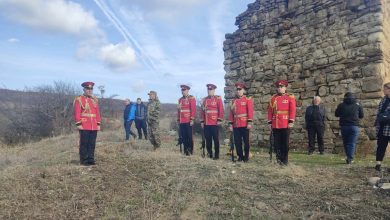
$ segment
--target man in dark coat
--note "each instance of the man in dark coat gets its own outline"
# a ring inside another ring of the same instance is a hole
[[[147,128],[146,121],[147,111],[146,107],[141,100],[141,98],[137,98],[136,110],[135,117],[135,123],[138,133],[138,138],[141,139],[142,139],[142,132],[143,130],[144,138],[147,139]]]
[[[351,92],[347,92],[344,96],[343,102],[338,105],[335,112],[335,116],[340,118],[339,121],[339,125],[340,125],[343,142],[344,147],[347,158],[346,159],[346,163],[350,165],[352,164],[353,159],[356,147],[356,143],[359,136],[359,119],[363,119],[364,115],[362,106],[356,101],[356,97]]]
[[[324,105],[320,105],[321,101],[321,99],[319,96],[315,96],[312,101],[312,105],[307,107],[305,114],[305,118],[306,128],[308,133],[309,145],[308,153],[309,155],[313,154],[313,153],[315,149],[315,141],[317,135],[317,142],[319,151],[321,155],[324,153],[324,143],[323,138],[325,126],[325,116],[326,114]]]

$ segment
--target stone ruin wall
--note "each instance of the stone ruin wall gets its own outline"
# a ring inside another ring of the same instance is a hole
[[[225,96],[228,101],[234,97],[235,92],[234,83],[241,80],[249,87],[248,94],[254,98],[255,114],[255,128],[251,134],[251,140],[252,146],[267,147],[269,142],[269,130],[267,126],[267,106],[271,97],[275,92],[272,83],[279,79],[285,79],[289,81],[288,93],[294,94],[297,100],[297,116],[295,126],[290,136],[290,146],[294,148],[307,149],[307,135],[304,127],[304,115],[306,107],[310,105],[313,96],[318,95],[322,97],[322,102],[327,109],[327,120],[325,134],[325,147],[328,152],[343,151],[338,120],[334,115],[335,108],[343,99],[344,93],[350,91],[356,95],[364,109],[365,117],[360,123],[361,129],[357,151],[362,154],[370,153],[375,150],[375,129],[373,125],[379,101],[383,95],[382,90],[383,83],[390,81],[390,0],[258,0],[248,6],[248,10],[241,14],[235,19],[239,29],[231,34],[227,34],[224,46],[226,79]]]

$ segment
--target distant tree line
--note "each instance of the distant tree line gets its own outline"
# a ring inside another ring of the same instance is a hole
[[[32,88],[27,88],[23,91],[16,91],[4,89],[0,89],[0,140],[5,144],[10,145],[38,140],[42,138],[47,137],[70,133],[75,131],[73,116],[73,103],[75,96],[82,94],[80,86],[60,81],[56,81],[51,85],[43,85]],[[108,119],[111,118],[118,118],[123,108],[121,100],[116,100],[112,98],[116,95],[100,100],[101,114],[106,118],[106,127],[112,125]]]

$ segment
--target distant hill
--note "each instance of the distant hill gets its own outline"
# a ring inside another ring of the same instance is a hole
[[[76,91],[71,88],[66,88],[66,85],[61,85],[58,87],[66,89],[51,88],[49,87],[41,88],[37,91],[21,91],[5,89],[0,89],[0,139],[3,143],[10,144],[23,143],[35,140],[39,140],[41,138],[74,132],[73,111],[73,101],[75,96],[79,95]],[[99,98],[99,104],[103,120],[103,129],[117,128],[122,126],[124,104],[123,100],[111,98]],[[169,119],[164,121],[164,126],[170,128],[170,118],[175,117],[176,108],[176,104],[164,103],[161,106],[161,119]]]

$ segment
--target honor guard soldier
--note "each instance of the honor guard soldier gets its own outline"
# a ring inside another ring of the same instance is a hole
[[[246,87],[244,83],[236,83],[237,97],[231,101],[229,115],[229,123],[230,125],[229,130],[233,131],[234,143],[237,151],[238,161],[242,161],[247,162],[249,159],[249,153],[250,149],[249,140],[249,132],[252,127],[253,119],[253,102],[252,98],[244,95],[245,91],[246,91]],[[242,147],[242,142],[244,142],[244,153]]]
[[[272,130],[274,141],[274,145],[276,153],[277,160],[279,164],[284,165],[288,165],[289,136],[289,129],[293,127],[293,124],[295,120],[296,110],[296,101],[294,96],[286,93],[286,89],[289,83],[285,80],[279,80],[274,84],[277,90],[277,94],[272,96],[268,106],[268,123]]]
[[[224,110],[222,100],[220,96],[215,95],[216,86],[212,84],[208,84],[206,85],[208,92],[208,96],[202,99],[201,108],[202,106],[201,119],[201,126],[204,130],[204,134],[206,141],[206,145],[207,151],[209,156],[215,160],[219,159],[220,144],[219,143],[219,135],[218,126],[222,123],[224,116]],[[214,142],[214,147],[215,149],[214,154],[213,158],[212,145],[212,139]]]
[[[196,114],[196,98],[189,94],[190,87],[187,85],[181,85],[181,91],[183,96],[179,99],[178,104],[178,121],[179,125],[180,137],[182,138],[184,146],[184,153],[188,156],[193,153],[193,139],[192,126],[193,126]]]
[[[97,98],[93,94],[93,90],[94,82],[85,82],[80,85],[83,87],[84,94],[79,96],[75,98],[74,103],[74,118],[76,125],[79,130],[80,136],[79,148],[80,162],[83,165],[95,165],[94,155],[97,133],[100,129],[101,119],[98,102]]]

